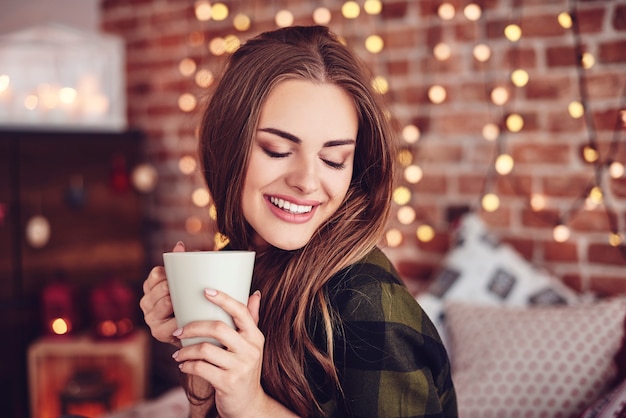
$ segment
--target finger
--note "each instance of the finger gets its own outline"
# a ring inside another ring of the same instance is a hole
[[[261,296],[261,292],[257,289],[249,298],[247,307],[249,312],[253,319],[254,323],[258,326],[259,320],[259,315]]]
[[[154,266],[143,284],[143,290],[144,294],[148,293],[159,283],[166,280],[166,276],[165,271],[163,266]]]
[[[223,348],[209,342],[202,342],[184,347],[172,354],[172,356],[178,363],[182,363],[189,361],[201,360],[205,362],[210,363],[224,370],[233,368],[236,366],[235,357]]]
[[[215,304],[224,310],[227,314],[231,316],[235,325],[239,330],[244,331],[257,328],[255,323],[247,307],[240,302],[223,292],[212,289],[205,289],[205,295],[209,301]]]

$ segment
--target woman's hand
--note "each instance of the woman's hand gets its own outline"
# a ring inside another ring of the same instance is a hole
[[[140,299],[140,306],[143,312],[145,322],[149,327],[153,336],[159,341],[172,344],[181,348],[180,340],[172,335],[177,327],[176,320],[173,314],[173,309],[165,273],[164,266],[158,266],[153,268],[143,285],[144,296]],[[174,252],[182,252],[186,250],[182,242],[178,242],[173,249]]]
[[[221,321],[201,321],[193,322],[175,331],[173,335],[178,338],[199,337],[212,337],[225,347],[221,347],[208,343],[203,343],[186,346],[173,354],[182,372],[201,377],[210,383],[215,388],[215,403],[220,417],[267,416],[278,416],[274,413],[290,412],[265,393],[261,385],[261,374],[265,337],[258,328],[258,317],[261,295],[257,290],[249,299],[247,307],[224,293],[207,288],[205,294],[206,298],[220,307],[233,318],[236,331]]]

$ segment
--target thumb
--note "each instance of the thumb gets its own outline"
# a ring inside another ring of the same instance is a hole
[[[173,252],[184,252],[185,250],[185,245],[182,241],[178,241],[174,247],[173,250]]]
[[[247,306],[248,310],[254,321],[255,325],[259,326],[258,325],[259,321],[259,313],[261,297],[261,291],[257,290],[249,297]]]

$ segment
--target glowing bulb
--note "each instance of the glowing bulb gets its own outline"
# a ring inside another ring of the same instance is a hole
[[[399,209],[397,213],[397,218],[400,223],[404,225],[408,225],[410,224],[415,220],[416,216],[415,210],[412,207],[408,206],[404,206],[400,208]]]
[[[388,82],[385,77],[381,76],[377,76],[373,79],[372,84],[372,86],[377,93],[382,94],[386,94],[389,90],[389,86]]]
[[[492,123],[488,123],[484,125],[482,131],[483,138],[489,141],[495,141],[498,137],[500,134],[500,129],[496,124]]]
[[[565,29],[569,29],[572,27],[573,23],[571,16],[568,12],[563,12],[558,15],[557,19],[561,27]]]
[[[205,207],[209,205],[210,201],[210,196],[207,190],[203,188],[198,188],[192,192],[192,202],[198,207]]]
[[[594,163],[599,157],[599,153],[594,147],[587,145],[583,148],[583,158],[585,162],[590,163]]]
[[[395,228],[391,228],[393,229],[388,230],[385,235],[386,241],[388,246],[393,248],[397,247],[401,244],[403,240],[403,236],[401,232],[397,229]]]
[[[379,15],[382,11],[382,2],[379,0],[366,0],[363,7],[364,7],[365,12],[370,15]]]
[[[419,140],[420,136],[420,132],[418,127],[414,125],[410,124],[404,127],[402,131],[402,136],[405,142],[411,144],[415,143]]]
[[[620,117],[624,128],[625,126],[626,128],[626,110],[621,110],[620,113]]]
[[[519,25],[514,24],[510,24],[506,26],[504,30],[504,34],[507,39],[512,42],[516,42],[520,40],[522,35],[522,31]]]
[[[1,74],[0,77],[0,94],[6,90],[8,89],[10,83],[10,79],[8,75],[4,74]]]
[[[229,14],[229,10],[227,6],[223,3],[216,3],[212,5],[211,10],[212,18],[217,21],[221,21],[225,20],[228,16]]]
[[[185,224],[185,230],[190,234],[195,235],[201,232],[202,228],[202,222],[198,217],[194,216],[191,216],[186,219]]]
[[[524,125],[524,121],[521,115],[517,114],[512,114],[507,117],[505,122],[508,130],[512,132],[518,132],[522,130]]]
[[[59,100],[61,103],[68,104],[74,103],[75,100],[77,96],[77,92],[74,88],[66,87],[65,88],[61,88],[59,91]]]
[[[316,9],[315,10],[313,14],[313,19],[316,24],[323,25],[328,25],[329,22],[330,24],[331,18],[331,13],[329,9],[325,7],[320,7]]]
[[[625,169],[623,164],[619,162],[612,162],[609,167],[609,171],[611,178],[616,179],[620,178],[624,175]]]
[[[360,7],[356,1],[346,1],[342,6],[342,15],[347,19],[354,19],[358,17],[360,13]]]
[[[216,56],[224,55],[225,51],[225,42],[224,38],[220,37],[215,37],[210,41],[209,45],[209,49],[212,54]]]
[[[213,82],[214,80],[214,76],[212,72],[210,70],[206,69],[201,69],[196,73],[195,80],[196,84],[200,87],[205,88],[209,87]]]
[[[581,102],[577,101],[572,101],[568,106],[568,111],[571,117],[575,119],[581,118],[584,114],[584,107]]]
[[[195,6],[194,6],[196,18],[200,21],[207,21],[211,19],[212,9],[210,4],[208,0],[200,0],[195,2]]]
[[[530,205],[533,211],[540,211],[546,208],[546,199],[544,195],[535,193],[531,195],[530,201]]]
[[[452,4],[448,3],[443,3],[439,6],[438,10],[438,14],[441,19],[446,20],[450,20],[454,18],[456,12],[454,7]]]
[[[451,49],[449,45],[445,43],[441,42],[436,45],[433,49],[433,53],[436,59],[440,61],[444,61],[450,58],[451,54]]]
[[[430,225],[424,224],[418,227],[416,231],[416,235],[419,241],[424,242],[429,242],[433,240],[435,236],[435,231]]]
[[[413,153],[409,150],[402,150],[398,152],[397,158],[399,163],[404,167],[408,166],[409,165],[413,162]]]
[[[411,199],[411,192],[407,187],[403,186],[399,186],[394,190],[393,195],[393,199],[396,204],[401,205],[399,206],[406,205]]]
[[[294,17],[292,13],[288,10],[283,9],[277,12],[275,18],[275,22],[278,27],[287,27],[292,25],[294,21]]]
[[[505,87],[497,87],[492,90],[491,95],[491,99],[494,104],[499,105],[504,105],[509,99],[509,93]]]
[[[201,46],[204,42],[204,35],[202,32],[198,31],[194,31],[189,34],[188,39],[188,44],[191,46]]]
[[[187,156],[182,156],[179,160],[178,167],[181,173],[188,175],[192,174],[196,169],[197,165],[196,159],[189,155],[185,155]]]
[[[179,97],[178,102],[179,109],[185,112],[190,112],[194,110],[196,108],[197,102],[196,98],[190,93],[184,93]]]
[[[240,47],[241,43],[240,39],[235,35],[230,34],[232,35],[227,35],[224,39],[224,48],[225,52],[229,53],[233,53]]]
[[[250,27],[251,25],[251,21],[250,17],[245,14],[241,13],[238,13],[233,19],[233,25],[235,29],[241,32],[247,31]]]
[[[39,98],[35,95],[27,95],[24,101],[24,106],[29,110],[34,110],[37,106],[39,102]]]
[[[189,76],[193,74],[196,70],[196,64],[194,60],[190,58],[183,58],[179,63],[179,64],[178,68],[180,73],[184,76]]]
[[[419,182],[423,177],[423,171],[419,166],[415,165],[411,165],[407,167],[406,168],[404,172],[404,177],[407,181],[408,183],[415,184]]]
[[[500,200],[498,196],[493,193],[488,193],[483,196],[483,197],[481,201],[481,204],[484,210],[488,212],[493,212],[497,210],[499,208],[500,204]]]
[[[51,328],[54,334],[58,335],[62,335],[67,334],[70,330],[71,329],[69,321],[68,321],[63,318],[55,318],[51,323]]]
[[[611,246],[616,247],[622,244],[623,240],[622,236],[619,233],[613,232],[611,233],[610,233],[608,241]]]
[[[444,87],[439,85],[434,85],[429,88],[428,92],[428,96],[432,103],[439,104],[445,101],[446,97],[446,91]]]
[[[471,21],[476,21],[480,19],[482,12],[480,6],[476,4],[472,3],[469,3],[464,9],[464,14],[467,19]]]
[[[375,54],[380,52],[382,51],[384,46],[384,42],[382,38],[378,35],[371,35],[366,38],[365,42],[365,46],[368,51]]]
[[[595,60],[594,56],[590,53],[586,52],[584,52],[581,58],[581,62],[583,66],[584,69],[589,69],[595,65]]]
[[[514,165],[514,160],[510,155],[506,154],[500,154],[496,160],[495,167],[497,172],[501,175],[506,175],[510,173],[513,169]]]
[[[560,224],[553,229],[553,237],[555,241],[560,243],[564,242],[568,240],[570,236],[570,230],[567,226]]]
[[[600,187],[596,186],[594,186],[591,190],[588,196],[593,202],[598,204],[602,202],[603,198],[603,193]]]
[[[154,166],[150,164],[144,163],[145,164],[140,164],[133,169],[131,177],[133,186],[140,192],[147,193],[153,191],[157,184],[158,180],[158,173]]]
[[[511,75],[511,80],[515,86],[520,87],[526,86],[529,80],[529,76],[528,72],[522,69],[518,69],[514,71],[513,71]]]
[[[482,44],[477,44],[473,49],[473,55],[476,60],[480,62],[484,62],[488,61],[491,56],[491,49],[488,45]]]

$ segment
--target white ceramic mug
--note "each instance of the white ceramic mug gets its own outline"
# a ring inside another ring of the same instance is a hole
[[[182,327],[193,321],[208,320],[216,320],[221,321],[235,328],[232,318],[225,311],[205,298],[205,289],[214,289],[225,293],[242,303],[247,305],[250,289],[255,257],[255,251],[197,251],[195,252],[168,252],[163,254],[164,263],[172,304],[178,327]],[[181,341],[183,346],[204,342],[221,345],[212,338],[199,338],[185,338]]]

